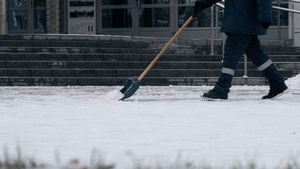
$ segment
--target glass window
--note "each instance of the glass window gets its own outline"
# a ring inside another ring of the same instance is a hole
[[[288,17],[289,13],[286,11],[280,11],[280,25],[283,26],[288,26],[289,22],[287,21],[289,21]],[[277,26],[278,24],[278,10],[273,10],[272,15],[272,21],[271,26]],[[282,3],[280,6],[284,8],[288,8],[288,4],[286,3]]]
[[[28,0],[8,0],[8,6],[11,7],[27,7],[28,5]]]
[[[46,23],[46,15],[45,10],[35,10],[34,13],[34,29],[45,29]]]
[[[102,0],[102,5],[127,5],[132,4],[131,1],[132,0]]]
[[[102,18],[103,28],[131,28],[132,26],[132,14],[131,9],[103,9],[102,15],[103,14]]]
[[[211,22],[210,19],[210,10],[204,10],[196,17],[195,17],[187,27],[209,27]],[[178,27],[181,27],[193,13],[194,7],[192,6],[188,6],[186,7],[178,7]]]
[[[34,3],[35,7],[45,7],[45,0],[34,0]]]
[[[170,2],[170,0],[141,0],[141,4],[169,4]]]
[[[170,8],[142,8],[141,10],[140,8],[139,22],[139,26],[142,27],[169,27],[170,25]]]
[[[17,30],[28,29],[28,12],[26,11],[9,11],[8,14],[8,26],[10,30]]]
[[[194,4],[196,1],[197,0],[178,0],[178,4]]]
[[[95,5],[93,0],[91,1],[92,0],[88,1],[88,0],[86,2],[86,6],[94,6]]]

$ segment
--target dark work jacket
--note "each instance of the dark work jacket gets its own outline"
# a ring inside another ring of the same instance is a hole
[[[225,0],[225,7],[223,19],[221,28],[221,32],[230,33],[244,34],[248,34],[261,35],[266,34],[266,29],[263,28],[260,23],[267,22],[271,22],[272,16],[272,0]],[[220,1],[221,0],[196,0],[204,4],[205,8],[207,8]]]

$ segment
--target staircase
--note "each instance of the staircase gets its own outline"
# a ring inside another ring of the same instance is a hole
[[[129,77],[135,76],[139,76],[170,39],[164,38],[135,37],[123,36],[104,36],[99,35],[95,36],[76,35],[0,35],[0,86],[38,86],[95,85],[103,86],[118,85],[124,85]],[[142,80],[142,85],[214,85],[219,75],[222,64],[221,44],[215,46],[217,55],[209,55],[210,49],[209,42],[204,40],[190,40],[182,39],[171,45],[170,47]],[[265,49],[284,77],[287,78],[294,76],[300,72],[300,52],[295,48],[284,45],[266,45]],[[265,85],[267,82],[252,64],[248,63],[247,77],[245,77],[243,57],[238,66],[233,83],[236,85]]]

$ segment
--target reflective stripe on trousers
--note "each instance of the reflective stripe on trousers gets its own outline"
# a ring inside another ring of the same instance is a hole
[[[262,64],[262,65],[256,68],[260,71],[262,71],[269,67],[272,63],[272,62],[269,58],[269,60]]]
[[[223,67],[221,71],[221,73],[228,74],[234,76],[235,72],[235,70],[228,68]]]

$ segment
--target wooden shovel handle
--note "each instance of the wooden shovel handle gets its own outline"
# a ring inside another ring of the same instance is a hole
[[[172,38],[160,52],[149,65],[139,77],[138,80],[141,81],[142,79],[148,72],[161,56],[168,48],[172,43],[180,34],[184,29],[191,21],[193,18],[193,16],[190,16],[189,18],[184,24]]]

